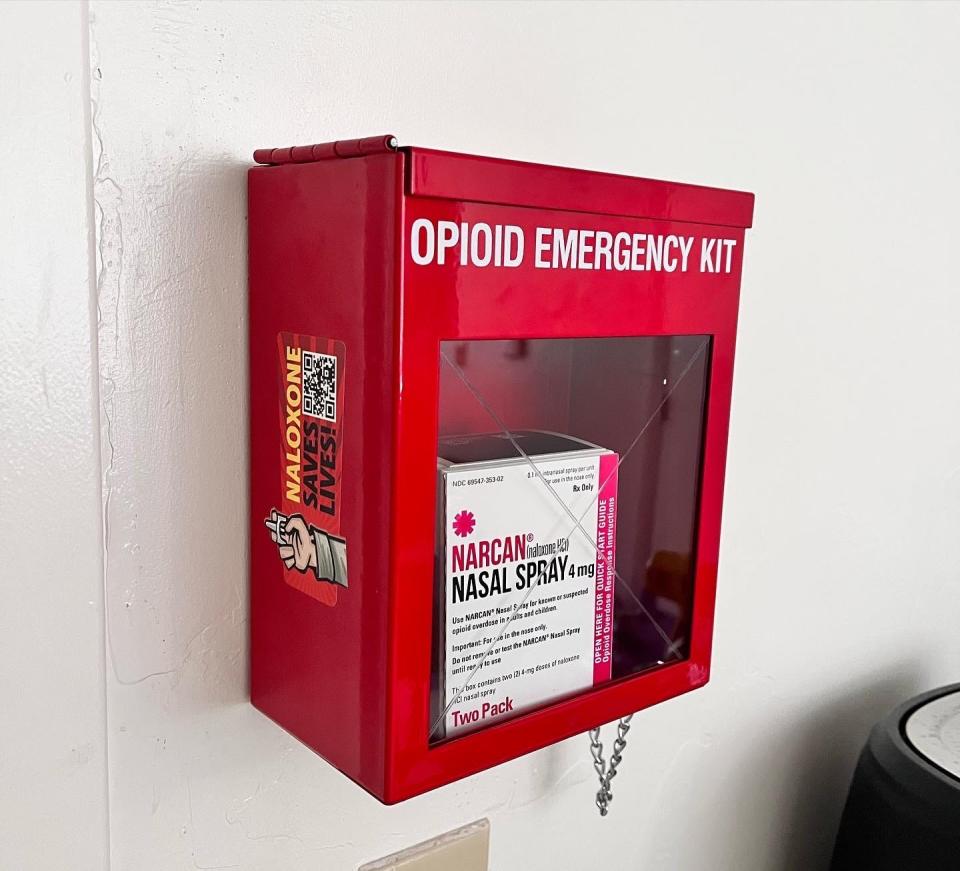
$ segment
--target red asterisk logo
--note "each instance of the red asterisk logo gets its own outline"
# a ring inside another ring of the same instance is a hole
[[[453,529],[456,535],[460,537],[465,537],[473,532],[476,524],[475,518],[472,512],[465,510],[461,510],[455,517],[453,521]]]

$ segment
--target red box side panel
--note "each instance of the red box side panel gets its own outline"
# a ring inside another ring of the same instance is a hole
[[[394,318],[397,219],[403,182],[402,155],[384,154],[352,159],[256,168],[249,171],[249,355],[250,375],[251,697],[254,705],[374,794],[383,792],[385,758],[388,573],[389,569],[390,465],[393,440]],[[343,386],[344,396],[338,461],[341,471],[340,522],[347,549],[348,587],[337,588],[336,605],[329,606],[285,583],[282,560],[263,522],[282,495],[279,335],[283,331],[344,342]]]

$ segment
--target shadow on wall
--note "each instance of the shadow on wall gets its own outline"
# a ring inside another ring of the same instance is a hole
[[[187,375],[198,379],[198,405],[204,410],[194,418],[188,449],[200,452],[189,462],[217,470],[209,483],[193,494],[197,500],[188,516],[196,518],[199,504],[208,499],[215,503],[213,513],[225,530],[202,578],[220,601],[220,609],[208,612],[209,643],[201,638],[200,651],[211,660],[210,667],[201,669],[201,684],[187,687],[187,692],[199,691],[198,702],[208,704],[214,699],[224,704],[248,703],[249,697],[248,625],[249,621],[249,476],[247,302],[247,162],[213,160],[202,164],[193,180],[198,207],[197,223],[207,228],[188,257],[196,271],[192,285],[198,317],[186,321],[193,332],[192,346],[203,348],[211,332],[221,341],[208,349],[209,361]],[[176,571],[177,582],[191,583],[189,564]],[[185,590],[179,600],[188,608],[196,596]],[[223,234],[222,250],[211,250]],[[182,650],[186,661],[191,655],[191,649]]]
[[[110,175],[109,159],[101,161],[94,184],[98,230],[98,338],[101,397],[105,535],[105,571],[109,665],[117,684],[126,687],[166,676],[168,692],[194,707],[233,705],[247,700],[247,568],[248,564],[246,274],[246,164],[210,155],[157,162],[136,185],[144,194],[136,198]]]
[[[824,699],[796,729],[797,739],[792,748],[793,760],[784,767],[795,775],[793,788],[786,791],[787,807],[783,814],[784,825],[779,841],[779,857],[774,850],[770,867],[801,871],[815,871],[829,868],[836,833],[857,759],[873,725],[899,703],[924,689],[924,670],[920,661],[894,662],[885,670],[848,685],[845,692]]]

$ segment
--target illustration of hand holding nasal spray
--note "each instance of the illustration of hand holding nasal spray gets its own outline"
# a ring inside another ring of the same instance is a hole
[[[324,581],[344,587],[348,586],[347,579],[346,541],[308,524],[301,515],[284,515],[272,508],[270,515],[264,522],[271,534],[271,538],[278,546],[279,555],[287,569],[294,569],[301,573],[312,572],[319,581]]]

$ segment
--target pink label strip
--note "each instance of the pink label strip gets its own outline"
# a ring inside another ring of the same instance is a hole
[[[596,560],[594,667],[593,677],[594,685],[610,680],[612,673],[613,614],[614,598],[616,534],[617,471],[618,459],[617,454],[604,454],[599,459],[599,490],[596,538],[598,552]]]

